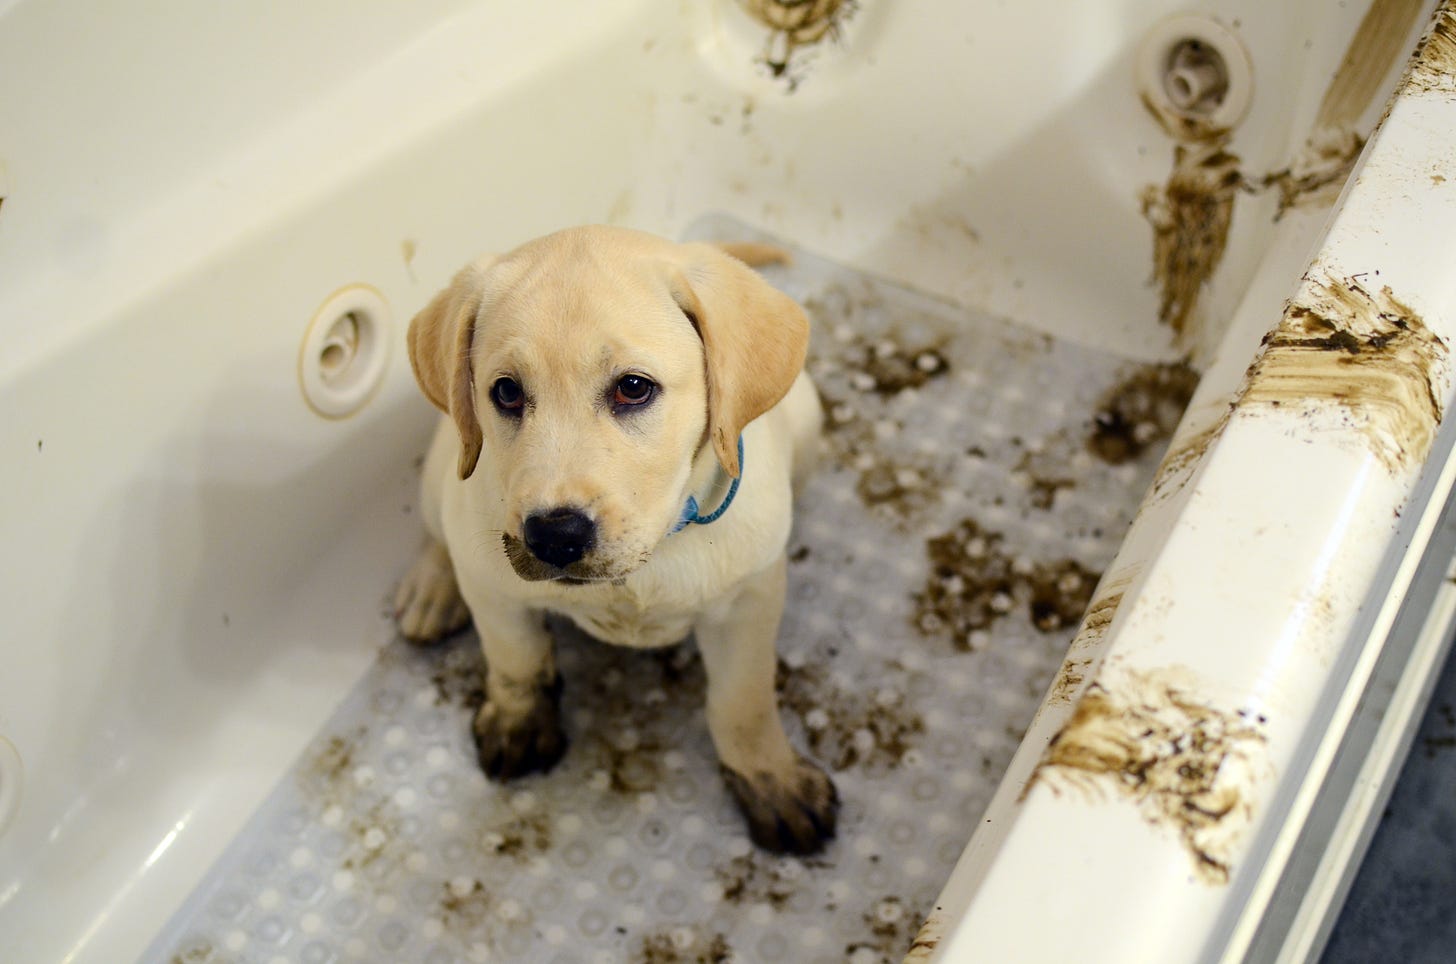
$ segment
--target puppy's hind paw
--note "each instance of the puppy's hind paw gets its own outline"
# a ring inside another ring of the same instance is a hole
[[[448,553],[442,545],[432,542],[424,549],[397,589],[394,604],[395,618],[401,633],[410,642],[421,645],[435,642],[465,627],[470,622],[470,613],[460,594]]]
[[[494,702],[487,701],[477,713],[472,726],[480,765],[486,774],[494,780],[504,781],[536,772],[544,773],[552,768],[564,755],[567,743],[559,712],[560,679],[538,693],[536,701],[526,713],[506,716]]]
[[[808,855],[821,851],[835,835],[840,802],[834,783],[823,770],[800,758],[788,773],[782,776],[766,772],[744,774],[724,768],[725,781],[748,822],[750,837],[759,846],[772,852]]]

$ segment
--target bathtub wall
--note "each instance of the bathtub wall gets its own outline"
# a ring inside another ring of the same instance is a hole
[[[404,6],[315,3],[303,8],[215,8],[162,0],[120,12],[73,0],[19,0],[0,9],[0,444],[0,539],[12,549],[1,596],[9,619],[0,684],[0,734],[17,748],[25,772],[17,811],[0,841],[0,931],[19,935],[19,960],[121,960],[140,949],[391,633],[381,603],[414,546],[413,469],[433,414],[418,398],[401,349],[407,318],[465,259],[568,223],[608,220],[674,235],[701,213],[724,209],[827,255],[966,305],[1142,358],[1171,358],[1182,350],[1159,320],[1141,192],[1169,178],[1174,144],[1143,107],[1130,77],[1138,37],[1179,5],[1151,0],[1076,6],[1053,19],[1029,5],[862,3],[837,42],[800,52],[784,78],[762,67],[769,36],[733,2],[524,4],[438,0]],[[1277,169],[1300,145],[1360,11],[1246,1],[1225,3],[1217,16],[1247,44],[1258,86],[1232,147],[1251,172]],[[299,339],[330,292],[359,281],[379,289],[393,316],[385,381],[361,415],[330,422],[312,412],[298,393]],[[1254,271],[1273,229],[1273,195],[1240,198],[1224,262],[1203,302],[1213,335]]]

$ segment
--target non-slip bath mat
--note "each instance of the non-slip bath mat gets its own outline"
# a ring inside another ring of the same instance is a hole
[[[882,962],[899,962],[969,837],[1055,672],[1098,577],[1113,555],[1194,381],[1181,366],[1141,366],[939,302],[799,252],[793,265],[765,272],[808,308],[815,326],[810,365],[823,396],[830,456],[800,497],[789,555],[789,602],[780,637],[780,705],[794,742],[831,769],[843,800],[838,839],[821,857],[784,859],[755,850],[722,782],[703,718],[703,673],[691,643],[647,654],[605,646],[557,623],[569,752],[553,772],[504,785],[489,783],[476,766],[468,722],[480,695],[480,659],[472,633],[434,649],[389,646],[155,942],[146,961],[324,962]],[[754,232],[725,219],[700,223],[694,236],[748,239]]]

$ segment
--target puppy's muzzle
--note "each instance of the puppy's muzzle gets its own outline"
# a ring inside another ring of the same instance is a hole
[[[544,512],[530,514],[523,522],[522,539],[529,552],[540,561],[557,568],[564,568],[579,561],[596,546],[596,526],[592,519],[576,508],[560,507]]]

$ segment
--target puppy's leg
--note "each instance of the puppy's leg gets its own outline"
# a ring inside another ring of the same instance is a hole
[[[394,615],[401,633],[410,642],[423,645],[434,642],[465,627],[470,622],[470,614],[460,594],[451,561],[445,547],[430,537],[412,567],[398,587],[394,603]]]
[[[462,628],[469,622],[470,614],[459,590],[453,565],[444,543],[441,513],[442,490],[450,467],[455,463],[458,446],[452,423],[446,418],[440,418],[422,467],[420,499],[421,513],[427,535],[427,541],[415,563],[398,587],[394,602],[395,619],[403,636],[410,641],[419,644],[431,643]]]
[[[547,771],[558,762],[566,750],[566,737],[560,721],[559,705],[562,683],[555,667],[551,641],[538,612],[508,601],[493,598],[487,602],[471,599],[472,612],[483,617],[476,619],[486,663],[485,699],[472,724],[481,767],[493,779],[506,780],[529,773]]]
[[[751,838],[759,845],[772,851],[805,854],[818,851],[834,836],[839,800],[833,783],[822,769],[798,755],[789,744],[778,713],[775,688],[777,632],[784,604],[785,567],[782,556],[777,563],[749,579],[739,594],[704,613],[694,627],[708,677],[707,720],[730,789],[748,821]]]

